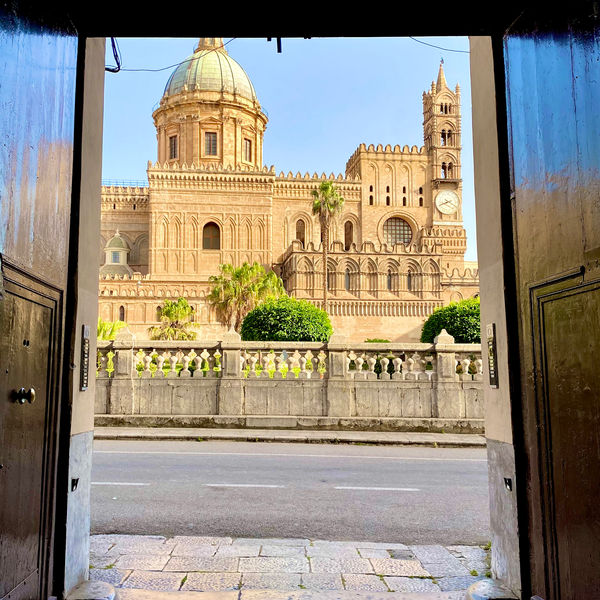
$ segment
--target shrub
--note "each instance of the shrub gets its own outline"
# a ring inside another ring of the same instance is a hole
[[[386,339],[372,338],[365,340],[365,343],[390,343],[390,340]]]
[[[421,342],[428,343],[432,343],[435,337],[444,329],[455,338],[455,343],[480,343],[481,339],[480,334],[480,302],[479,298],[473,298],[451,303],[447,306],[436,309],[428,318],[423,327],[421,337]]]
[[[241,329],[241,336],[243,341],[292,341],[327,342],[333,331],[328,314],[307,301],[285,296],[277,299],[268,300],[251,311],[244,319]]]

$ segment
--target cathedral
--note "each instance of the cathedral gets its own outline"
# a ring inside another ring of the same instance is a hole
[[[174,69],[153,117],[157,133],[157,162],[147,164],[147,187],[102,186],[102,245],[100,256],[99,315],[105,320],[125,320],[140,340],[147,337],[147,328],[158,323],[158,309],[164,300],[184,296],[193,307],[199,339],[218,340],[225,330],[206,301],[209,276],[219,274],[219,265],[258,262],[280,275],[288,294],[322,306],[323,270],[319,219],[311,214],[312,193],[323,180],[333,181],[345,201],[342,212],[331,225],[328,261],[328,310],[334,330],[355,343],[378,337],[392,341],[418,341],[423,321],[436,308],[461,299],[478,295],[478,263],[463,260],[467,241],[462,222],[461,139],[460,87],[449,88],[441,64],[437,79],[423,95],[423,146],[359,145],[347,162],[345,175],[277,173],[262,162],[264,136],[268,120],[247,74],[223,46],[222,38],[201,38],[195,52]]]

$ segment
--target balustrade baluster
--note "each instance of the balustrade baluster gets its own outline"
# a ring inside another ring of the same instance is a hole
[[[354,376],[355,379],[363,380],[366,379],[366,372],[362,369],[365,362],[365,355],[364,353],[359,356],[355,359],[356,370]]]
[[[395,380],[401,380],[404,378],[404,374],[402,368],[403,360],[399,357],[397,357],[392,360],[392,364],[394,365],[394,371],[392,375],[392,379]]]
[[[192,373],[189,367],[191,361],[197,357],[193,350],[182,356],[182,361],[183,367],[180,373],[180,378],[187,378],[192,376]]]
[[[174,378],[178,377],[177,369],[177,365],[179,353],[178,350],[174,352],[169,352],[168,362],[169,360],[170,369],[167,375],[168,378]]]
[[[327,355],[322,349],[317,356],[318,363],[317,364],[317,372],[319,377],[322,378],[327,374],[327,365],[326,361],[327,359]]]
[[[108,359],[106,353],[102,353],[102,351],[98,351],[97,372],[97,377],[105,378],[110,376],[107,371],[107,365]]]
[[[152,362],[152,355],[155,351],[154,350],[148,353],[144,352],[143,362],[144,368],[141,374],[142,378],[152,378],[152,372],[150,367]]]
[[[258,376],[256,370],[256,366],[259,359],[258,353],[254,354],[251,354],[249,358],[249,366],[250,364],[248,375],[249,378],[255,378]]]
[[[384,357],[380,359],[381,371],[379,378],[382,380],[388,380],[390,379],[390,375],[387,371],[389,362],[390,362],[388,358]]]
[[[157,368],[154,374],[155,378],[164,378],[165,374],[163,369],[164,365],[166,352],[163,352],[163,354],[157,354],[156,360]]]
[[[375,368],[377,360],[373,355],[369,354],[366,361],[368,366],[367,377],[365,378],[370,379],[377,379],[377,375],[375,372]]]
[[[483,362],[481,358],[478,358],[475,362],[476,369],[476,373],[472,376],[475,381],[482,381],[483,379]]]

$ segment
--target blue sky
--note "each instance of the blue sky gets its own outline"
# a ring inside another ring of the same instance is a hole
[[[282,39],[282,54],[277,54],[275,40],[226,38],[228,52],[247,72],[269,119],[264,141],[263,160],[266,165],[274,165],[277,172],[344,173],[346,162],[360,143],[422,146],[422,95],[436,78],[442,56],[449,86],[460,83],[462,95],[462,125],[463,213],[468,239],[467,259],[476,260],[469,60],[469,54],[430,47],[409,38],[344,38]],[[161,97],[173,67],[157,72],[123,70],[117,74],[106,73],[105,94],[103,180],[145,180],[147,160],[156,161],[156,138],[151,114]],[[123,69],[159,69],[180,62],[193,52],[198,38],[118,39]],[[468,50],[468,39],[463,37],[419,37],[421,41],[448,49]],[[107,43],[107,65],[114,64],[110,43]]]

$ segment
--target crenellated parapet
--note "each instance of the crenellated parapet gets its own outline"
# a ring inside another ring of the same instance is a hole
[[[328,176],[323,172],[320,176],[316,173],[312,174],[306,173],[303,175],[298,172],[295,176],[290,171],[286,176],[282,172],[274,179],[274,188],[273,193],[274,199],[292,199],[297,198],[310,199],[313,190],[317,189],[320,184],[324,181],[332,181],[346,202],[359,202],[361,198],[361,185],[359,177],[345,178],[339,173],[336,177],[333,173]]]
[[[397,162],[401,161],[406,162],[427,162],[427,157],[426,150],[424,146],[419,147],[415,145],[410,146],[406,145],[402,146],[398,145],[391,146],[390,144],[385,145],[379,144],[378,145],[361,143],[348,160],[346,164],[346,172],[347,176],[359,176],[360,172],[360,162],[368,160],[375,161],[379,161],[383,160]]]
[[[148,209],[149,191],[148,187],[129,186],[103,185],[101,188],[101,201],[102,209],[106,210],[110,209],[115,210],[138,210],[143,211]]]

